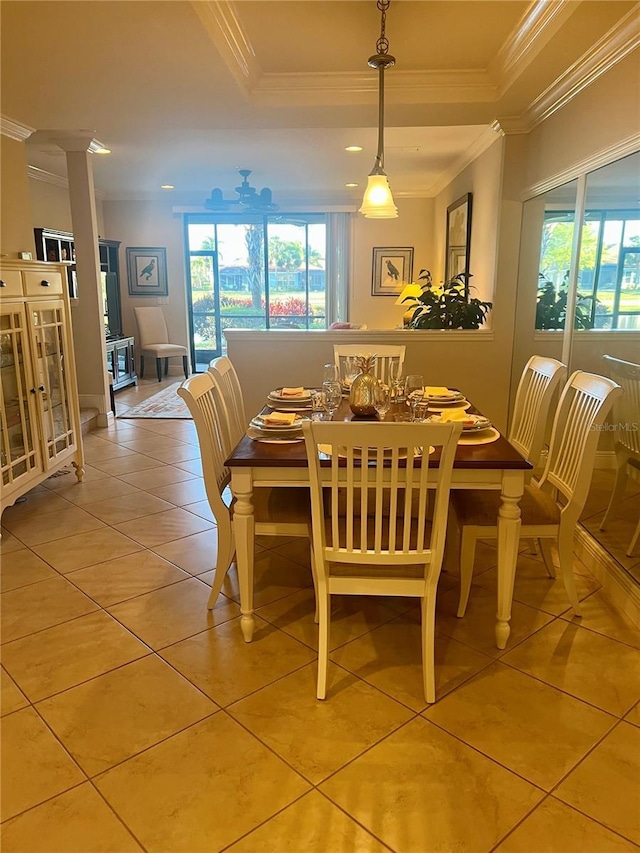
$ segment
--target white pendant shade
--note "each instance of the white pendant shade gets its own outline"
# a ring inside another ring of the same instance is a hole
[[[387,176],[384,174],[373,174],[368,176],[368,183],[365,191],[362,205],[359,211],[367,218],[398,218],[398,212],[392,196]]]

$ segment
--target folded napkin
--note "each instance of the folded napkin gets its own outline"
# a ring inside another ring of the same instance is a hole
[[[445,386],[426,386],[424,390],[425,396],[436,396],[440,397],[451,396],[455,396],[455,392],[451,391]]]
[[[441,412],[440,417],[441,422],[467,422],[472,425],[475,422],[463,409],[454,409]]]
[[[295,423],[297,416],[295,413],[283,413],[274,411],[261,417],[262,422],[269,425],[284,425],[291,426]]]
[[[304,395],[305,391],[304,387],[283,387],[281,391],[281,397],[300,397]]]

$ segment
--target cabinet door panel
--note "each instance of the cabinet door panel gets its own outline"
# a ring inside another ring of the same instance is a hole
[[[0,415],[2,430],[2,445],[0,452],[2,485],[9,493],[14,483],[27,477],[41,468],[40,449],[37,439],[35,392],[29,356],[28,334],[25,313],[22,305],[3,305],[0,315],[0,375],[2,389]]]

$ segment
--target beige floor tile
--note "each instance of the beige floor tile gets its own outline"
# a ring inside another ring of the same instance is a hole
[[[640,703],[637,703],[628,713],[625,718],[629,722],[635,725],[640,726]]]
[[[585,853],[589,851],[596,853],[632,853],[637,847],[589,818],[553,798],[549,797],[535,809],[531,815],[501,844],[496,849],[496,853],[532,853],[532,851],[544,851],[544,853]]]
[[[320,789],[363,826],[396,851],[471,851],[479,853],[490,850],[542,797],[542,792],[421,718],[415,718],[321,785]]]
[[[59,576],[54,570],[30,550],[23,547],[2,555],[0,562],[0,575],[1,591],[5,592]]]
[[[563,614],[562,618],[575,624],[640,649],[640,630],[622,613],[611,602],[606,595],[601,592],[596,592],[581,603],[582,617],[576,617],[570,610]]]
[[[161,466],[160,462],[142,454],[130,452],[132,454],[121,458],[105,460],[95,463],[95,467],[112,476],[118,477],[118,475],[152,469]]]
[[[147,435],[141,438],[120,442],[120,446],[125,447],[131,450],[145,454],[152,450],[173,449],[178,449],[182,443],[169,436],[164,436],[157,434],[152,436]]]
[[[108,608],[111,613],[131,631],[154,649],[166,647],[221,623],[235,618],[240,612],[237,604],[221,595],[213,611],[206,609],[210,590],[207,585],[194,578],[190,578],[179,583],[146,594]]]
[[[11,534],[3,526],[1,530],[0,548],[0,552],[3,558],[6,555],[16,550],[22,549],[25,547],[23,543]]]
[[[401,616],[331,653],[331,659],[354,674],[416,711],[424,709],[426,705],[423,683],[421,640],[421,628],[419,622]],[[437,699],[491,663],[491,658],[473,649],[447,637],[436,637],[435,650],[435,678]],[[328,683],[328,697],[332,696],[332,684]]]
[[[162,650],[161,656],[217,703],[224,707],[260,689],[317,658],[314,652],[256,617],[254,638],[250,644],[244,642],[238,618]]]
[[[134,853],[142,849],[91,785],[85,783],[54,798],[5,823],[0,830],[0,837],[3,853],[63,853]]]
[[[501,663],[496,662],[424,712],[425,716],[450,733],[539,787],[550,790],[615,723],[615,718]]]
[[[305,588],[312,586],[313,582],[311,571],[297,563],[291,561],[272,550],[267,550],[261,553],[257,553],[254,562],[254,607],[258,608]],[[235,573],[229,576],[232,587],[231,597],[239,603],[240,597],[237,576]]]
[[[583,521],[583,525],[591,534],[623,567],[628,568],[634,566],[638,561],[637,551],[634,557],[629,557],[626,553],[635,531],[638,521],[640,498],[632,498],[633,506],[633,514],[627,512],[627,518],[619,514],[608,523],[606,529],[602,531],[598,528],[605,513],[599,513]]]
[[[186,579],[189,575],[150,551],[141,551],[67,574],[69,580],[103,607],[118,603]]]
[[[175,508],[162,512],[156,513],[121,523],[116,525],[116,529],[147,547],[158,545],[191,535],[211,528],[211,523],[179,508]]]
[[[2,594],[0,601],[2,613],[2,640],[3,644],[68,621],[98,609],[97,604],[77,589],[66,579],[57,575],[52,579],[43,581]]]
[[[227,708],[228,712],[296,770],[316,785],[411,718],[414,714],[406,708],[338,667],[330,665],[332,689],[330,699],[321,702],[316,698],[317,666],[313,662]]]
[[[559,572],[555,579],[549,578],[542,561],[519,555],[514,590],[514,600],[553,615],[558,615],[564,612],[571,606]],[[583,600],[601,586],[595,579],[578,574],[574,574],[578,600]],[[475,591],[475,584],[484,588],[495,595],[497,588],[497,569],[493,568],[478,576],[472,589],[471,596]]]
[[[195,478],[190,480],[166,485],[151,489],[149,489],[150,493],[162,499],[178,506],[184,506],[184,505],[206,500],[206,494],[203,480],[199,478]]]
[[[275,545],[274,552],[292,561],[300,564],[311,571],[311,557],[310,544],[308,539],[301,537],[297,537],[283,544]]]
[[[97,530],[79,534],[40,545],[34,546],[33,550],[58,571],[64,574],[104,561],[142,550],[141,545],[117,531],[105,526]]]
[[[460,619],[456,617],[459,595],[457,588],[438,594],[436,621],[436,633],[449,636],[459,641],[467,644],[489,656],[498,657],[506,652],[497,649],[495,639],[496,609],[496,593],[475,585],[472,589],[465,616]],[[511,632],[507,648],[512,647],[552,620],[552,616],[515,601],[512,606],[510,626]]]
[[[7,522],[15,522],[69,508],[69,502],[54,492],[44,488],[39,488],[26,493],[18,502],[4,510],[2,517],[4,526],[11,527]]]
[[[557,620],[507,654],[504,658],[505,662],[574,696],[618,716],[623,716],[640,697],[640,652],[618,642],[562,620]]]
[[[191,460],[182,460],[175,463],[175,466],[181,469],[201,477],[203,476],[203,470],[200,458],[196,458]]]
[[[63,469],[47,479],[43,484],[48,489],[56,492],[64,497],[67,492],[79,484],[73,468],[69,467],[69,469]],[[84,468],[83,483],[91,482],[108,478],[110,475],[85,462]]]
[[[145,454],[151,458],[161,462],[179,467],[181,462],[194,460],[200,458],[200,452],[197,446],[184,443],[175,447],[152,450],[145,450]]]
[[[142,494],[135,487],[117,478],[108,476],[100,480],[93,480],[76,484],[75,487],[64,491],[64,498],[76,505],[85,507],[93,503],[132,494]]]
[[[2,668],[0,671],[0,715],[6,715],[27,706],[29,703],[7,672]]]
[[[173,466],[167,465],[158,468],[121,475],[120,479],[140,489],[146,490],[173,483],[187,481],[195,475]]]
[[[636,843],[640,845],[640,745],[640,729],[622,721],[556,790],[555,795],[560,799]]]
[[[304,851],[323,853],[332,853],[352,851],[359,853],[388,853],[388,848],[383,845],[317,791],[312,791],[293,804],[228,849],[228,853],[298,853]]]
[[[204,500],[193,503],[188,503],[183,506],[184,509],[210,521],[215,522],[216,520],[208,500]]]
[[[160,545],[154,546],[152,550],[159,555],[191,574],[198,575],[215,567],[217,552],[217,539],[218,535],[217,528],[213,527],[204,531]],[[231,593],[231,587],[226,592]]]
[[[163,512],[173,508],[172,504],[145,492],[136,489],[133,493],[91,503],[86,506],[86,510],[109,525],[114,526],[120,523]]]
[[[380,600],[376,597],[356,596],[332,596],[331,630],[330,635],[330,650],[333,650],[396,618],[397,612],[385,603],[389,599]],[[258,614],[266,620],[302,642],[317,650],[318,646],[318,626],[315,621],[315,594],[312,587],[288,596],[259,609]]]
[[[84,775],[31,707],[2,718],[2,755],[1,770],[2,792],[1,816],[4,821],[84,781]]]
[[[92,465],[95,465],[99,462],[122,458],[131,457],[134,451],[128,448],[109,442],[98,439],[88,444],[85,448],[85,457],[87,462]]]
[[[97,778],[96,785],[148,851],[183,851],[189,853],[220,850],[292,802],[308,790],[308,784],[240,726],[223,714],[216,714]]]
[[[106,613],[97,612],[4,645],[2,649],[2,664],[26,696],[33,702],[50,696],[148,654],[148,648]]]
[[[217,711],[218,706],[156,656],[150,655],[37,704],[38,711],[88,776],[93,776],[119,763]]]
[[[30,547],[78,533],[92,531],[104,526],[104,523],[79,507],[68,504],[68,508],[20,520],[7,519],[5,527],[26,545]]]

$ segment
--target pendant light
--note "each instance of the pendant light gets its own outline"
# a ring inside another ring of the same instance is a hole
[[[384,70],[395,65],[395,57],[388,53],[389,44],[385,35],[386,13],[390,4],[390,0],[377,0],[377,6],[381,13],[381,33],[376,45],[377,53],[368,59],[368,65],[378,70],[379,81],[378,88],[378,105],[379,109],[378,130],[378,147],[374,166],[369,175],[362,205],[359,211],[367,218],[397,218],[398,214],[391,192],[388,179],[384,169]]]

